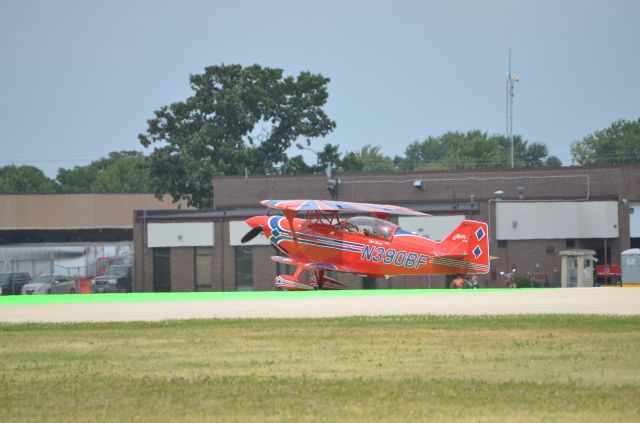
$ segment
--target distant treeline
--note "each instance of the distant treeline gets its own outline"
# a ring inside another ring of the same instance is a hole
[[[407,146],[403,156],[390,157],[382,154],[379,146],[366,145],[359,150],[341,153],[338,146],[327,143],[322,150],[316,152],[317,162],[310,165],[304,161],[301,155],[287,156],[281,165],[273,168],[273,174],[323,173],[330,162],[335,172],[340,172],[452,170],[491,168],[505,168],[510,166],[510,141],[502,135],[490,135],[479,130],[465,132],[449,132],[437,137],[430,136],[421,141],[415,141]],[[0,192],[10,193],[21,192],[63,193],[116,192],[155,192],[149,169],[149,157],[138,151],[119,151],[94,161],[85,166],[76,166],[70,169],[60,168],[55,179],[48,178],[39,168],[27,165],[20,166],[8,165],[0,168]],[[610,127],[587,136],[581,141],[572,143],[571,150],[574,165],[601,165],[640,164],[640,119],[634,122],[621,120],[613,123]],[[540,142],[528,142],[520,136],[514,136],[514,161],[516,167],[550,167],[563,165],[557,157],[549,155],[546,145]],[[245,168],[241,162],[229,167],[235,171],[227,174],[244,174],[236,171]],[[300,148],[311,148],[300,143]]]

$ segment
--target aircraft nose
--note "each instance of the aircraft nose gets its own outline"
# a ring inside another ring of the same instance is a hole
[[[242,244],[249,242],[255,238],[256,236],[265,231],[266,216],[255,216],[246,220],[246,222],[251,228],[241,239]]]
[[[266,221],[266,217],[264,216],[254,216],[246,220],[246,222],[250,227],[254,228],[258,226],[263,226],[264,228]]]

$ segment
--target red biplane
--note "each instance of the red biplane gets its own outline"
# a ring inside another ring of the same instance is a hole
[[[489,270],[489,251],[487,224],[465,219],[443,241],[435,241],[405,230],[387,220],[390,215],[429,216],[423,213],[397,206],[322,200],[265,200],[260,203],[269,208],[281,209],[284,216],[254,216],[245,221],[253,228],[240,240],[245,243],[262,233],[282,255],[271,257],[276,261],[297,267],[293,275],[277,275],[274,281],[276,287],[285,290],[345,289],[345,285],[326,275],[327,271],[347,272],[370,277],[387,277],[402,275],[452,274],[486,274]],[[313,272],[311,277],[302,279],[304,271]],[[363,217],[363,213],[373,215]]]

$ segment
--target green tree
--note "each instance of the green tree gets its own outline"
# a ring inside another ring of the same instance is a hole
[[[141,151],[121,151],[119,152],[112,152],[106,157],[96,160],[85,166],[76,166],[71,169],[59,168],[57,176],[60,191],[69,193],[90,192],[151,192],[148,161]]]
[[[284,174],[309,174],[315,172],[315,167],[307,165],[302,155],[296,155],[298,156],[284,158],[285,159],[281,168],[281,172]]]
[[[147,158],[142,155],[141,153],[126,155],[113,162],[98,173],[91,187],[92,192],[139,192],[137,193],[151,192],[148,163]]]
[[[545,160],[548,156],[548,149],[546,145],[538,142],[535,142],[530,144],[525,144],[521,153],[521,157],[520,157],[523,167],[541,167],[545,165]]]
[[[330,164],[335,168],[340,166],[341,161],[339,149],[339,146],[328,143],[326,143],[322,151],[318,152],[318,165],[315,169],[315,172],[320,173],[325,172],[329,164]]]
[[[410,171],[415,170],[420,166],[431,164],[442,164],[445,151],[440,137],[429,136],[422,142],[416,140],[407,146],[405,150],[405,154],[403,159],[397,161],[397,165],[401,170]]]
[[[89,165],[85,166],[75,166],[74,168],[70,169],[59,168],[56,178],[57,182],[58,182],[60,191],[67,193],[74,193],[91,192],[91,187],[96,178],[98,170],[95,166]]]
[[[56,191],[56,183],[45,175],[42,170],[36,167],[27,165],[19,166],[12,164],[0,168],[0,192],[13,193],[33,193],[37,192],[46,193]]]
[[[448,132],[438,137],[430,136],[422,141],[415,141],[406,147],[404,159],[397,157],[395,161],[398,169],[406,171],[421,170],[498,168],[510,167],[511,141],[502,135],[490,135],[479,130],[464,132]],[[535,167],[544,166],[548,154],[548,150],[545,144],[537,142],[530,143],[519,136],[514,136],[513,140],[514,156],[514,163],[516,167]]]
[[[328,98],[327,87],[329,78],[303,71],[296,78],[283,76],[283,70],[258,66],[221,65],[207,67],[203,74],[190,75],[190,85],[194,93],[184,101],[174,103],[155,111],[155,117],[149,120],[146,134],[139,134],[140,143],[146,147],[157,144],[150,157],[151,184],[157,196],[169,193],[176,202],[183,198],[191,205],[203,208],[211,206],[212,178],[216,175],[242,174],[246,171],[253,173],[280,173],[286,168],[287,158],[285,152],[298,137],[312,138],[325,136],[335,128],[335,123],[329,119],[322,109]]]
[[[607,165],[640,164],[640,118],[635,121],[619,120],[613,123],[607,128],[595,132],[585,137],[580,141],[573,142],[570,149],[572,156],[573,162],[582,165]]]
[[[340,166],[343,171],[390,171],[394,170],[394,163],[391,158],[382,154],[380,146],[372,146],[371,144],[367,144],[358,151],[351,152],[347,152],[340,162]]]
[[[546,158],[544,162],[544,166],[549,167],[560,167],[562,166],[562,162],[558,157],[554,156],[550,156]]]

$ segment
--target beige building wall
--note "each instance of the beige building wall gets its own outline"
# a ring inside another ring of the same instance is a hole
[[[0,230],[44,229],[48,230],[63,229],[122,228],[133,228],[133,210],[142,210],[177,209],[179,204],[181,209],[189,209],[184,203],[172,203],[170,196],[165,196],[161,202],[152,194],[3,194],[0,198]]]

